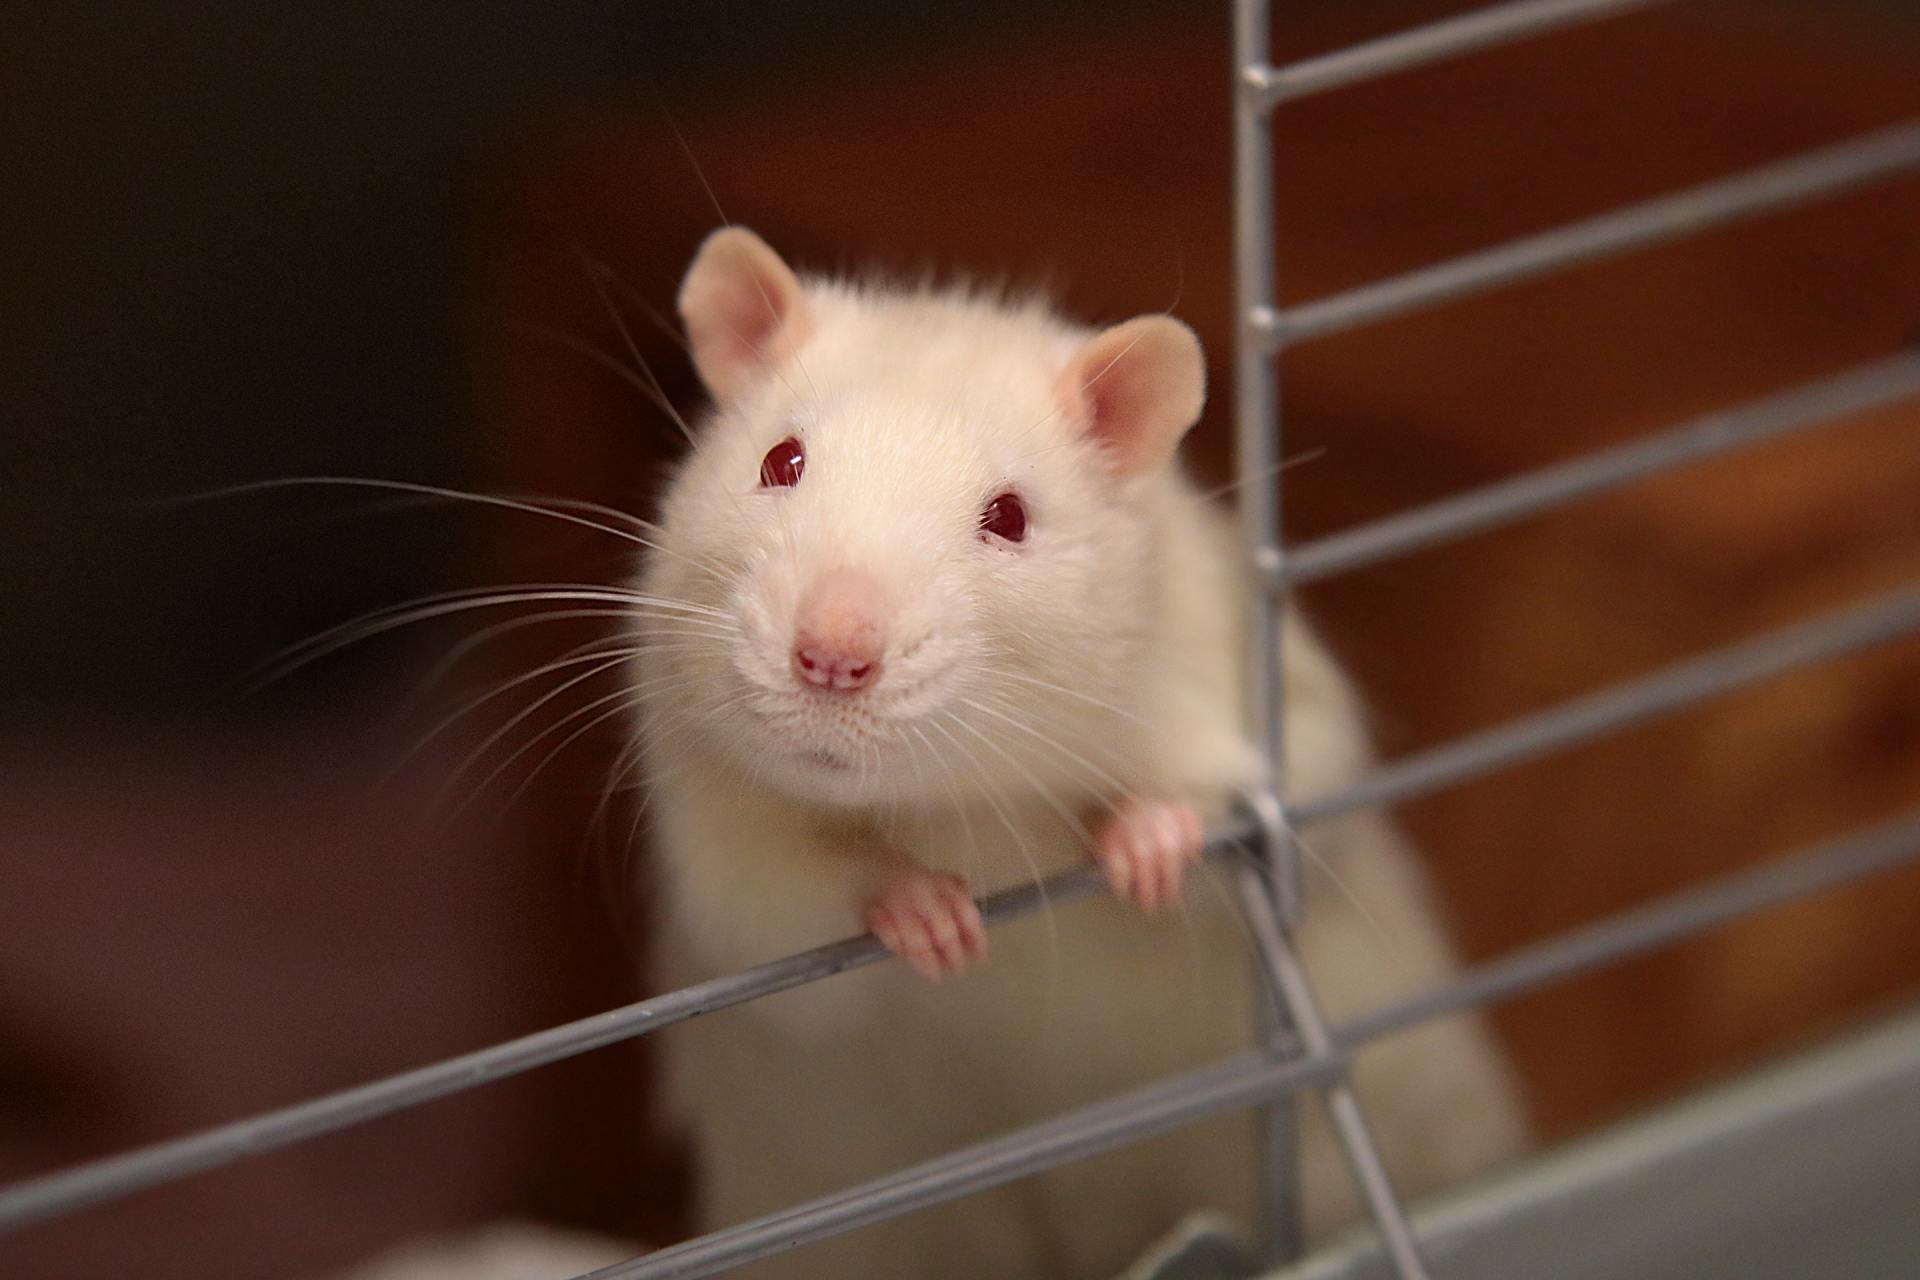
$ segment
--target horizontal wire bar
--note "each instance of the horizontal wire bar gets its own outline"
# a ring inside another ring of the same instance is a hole
[[[589,1051],[660,1030],[675,1023],[885,960],[889,953],[870,935],[860,935],[377,1081],[0,1189],[0,1232],[116,1198],[315,1137]],[[991,925],[1089,895],[1104,886],[1100,870],[1088,864],[1039,883],[998,893],[980,901],[982,918]],[[1208,837],[1210,857],[1260,839],[1255,826],[1242,818]]]
[[[1722,223],[1803,202],[1920,167],[1920,122],[1907,122],[1744,173],[1441,262],[1394,277],[1284,309],[1273,316],[1265,334],[1270,353],[1287,344],[1318,338],[1500,285],[1513,283],[1581,262],[1679,237]]]
[[[1620,913],[1465,972],[1444,987],[1351,1021],[1335,1031],[1336,1043],[1347,1049],[1449,1014],[1503,1000],[1659,947],[1754,913],[1920,860],[1920,810],[1889,822],[1656,900],[1650,905]]]
[[[1910,586],[1677,663],[1647,676],[1636,678],[1384,765],[1352,785],[1288,808],[1289,824],[1299,829],[1362,809],[1391,806],[1787,671],[1894,639],[1920,628],[1920,584]]]
[[[1637,441],[1536,470],[1298,546],[1286,554],[1278,578],[1288,585],[1317,580],[1509,523],[1656,473],[1801,430],[1831,425],[1858,413],[1920,394],[1920,354],[1907,354],[1864,366],[1730,409],[1711,413]]]
[[[1286,1094],[1339,1073],[1339,1058],[1296,1058],[1280,1062],[1260,1054],[1246,1054],[1089,1106],[829,1196],[592,1272],[585,1280],[655,1280],[707,1276],[817,1240],[1006,1183],[1018,1178]]]
[[[1668,2],[1664,0],[1519,0],[1486,8],[1265,71],[1258,81],[1268,110],[1282,102],[1565,27]]]
[[[0,1231],[145,1189],[665,1027],[675,1022],[831,976],[886,957],[877,941],[864,936],[846,940],[308,1102],[17,1184],[0,1192]],[[1292,825],[1302,827],[1366,807],[1395,803],[1762,678],[1896,637],[1920,625],[1920,588],[1909,588],[1667,669],[1382,768],[1352,787],[1306,802],[1288,814]],[[994,923],[1093,892],[1101,885],[1098,870],[1088,866],[984,901],[983,916]],[[1245,822],[1209,841],[1214,851],[1258,837]]]
[[[1613,916],[1573,933],[1464,971],[1454,981],[1334,1027],[1334,1050],[1281,1061],[1256,1053],[1179,1075],[831,1195],[593,1272],[578,1280],[691,1280],[918,1209],[928,1207],[1221,1113],[1274,1101],[1340,1077],[1346,1056],[1370,1043],[1440,1017],[1487,1004],[1684,939],[1741,916],[1920,860],[1920,810],[1889,823],[1808,848],[1760,866]]]
[[[795,987],[883,959],[887,953],[870,936],[849,939],[432,1065],[273,1112],[21,1183],[0,1192],[0,1230],[6,1230],[223,1165],[655,1030],[681,1020]],[[1383,768],[1353,787],[1306,803],[1289,814],[1294,826],[1304,826],[1361,808],[1397,802],[1773,674],[1889,639],[1920,625],[1920,587],[1771,634]],[[994,923],[1091,893],[1101,885],[1097,869],[1087,867],[985,900],[982,916]],[[1243,823],[1209,841],[1213,851],[1258,838],[1251,824]]]

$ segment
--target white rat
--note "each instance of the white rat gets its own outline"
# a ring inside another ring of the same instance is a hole
[[[1247,592],[1227,525],[1173,461],[1204,403],[1204,357],[1186,325],[1154,315],[1094,333],[1039,303],[976,292],[799,279],[759,237],[726,228],[705,241],[678,298],[696,366],[715,403],[669,490],[641,588],[676,605],[684,621],[643,623],[644,748],[660,874],[659,977],[678,986],[870,929],[907,963],[876,966],[670,1029],[663,1048],[669,1104],[691,1132],[708,1228],[772,1211],[1248,1048],[1256,993],[1245,936],[1219,883],[1189,874],[1203,831],[1260,772],[1240,720],[1238,657]],[[1112,1274],[1189,1209],[1252,1213],[1254,1124],[1242,1114],[769,1259],[749,1275],[808,1277],[1100,1277]],[[1416,866],[1383,819],[1360,815],[1316,834],[1313,849],[1344,887],[1313,871],[1299,946],[1331,1016],[1355,1013],[1437,980],[1451,963]],[[1464,1019],[1402,1036],[1358,1057],[1355,1080],[1401,1187],[1414,1192],[1483,1166],[1521,1146],[1524,1131],[1507,1072],[1480,1023]],[[1288,618],[1284,646],[1292,790],[1303,798],[1354,777],[1368,754],[1351,687],[1299,618]],[[1081,864],[1095,858],[1114,894],[984,933],[973,898]],[[1354,1216],[1358,1201],[1316,1106],[1303,1136],[1306,1218],[1315,1232]]]

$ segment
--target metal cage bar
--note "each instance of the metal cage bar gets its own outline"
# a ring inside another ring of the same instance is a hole
[[[1209,1118],[1282,1097],[1340,1071],[1339,1058],[1296,1057],[1282,1061],[1262,1053],[1249,1053],[1124,1094],[811,1202],[596,1271],[580,1280],[655,1280],[709,1275],[849,1230],[928,1207]]]
[[[1517,0],[1442,20],[1336,51],[1267,70],[1260,80],[1263,108],[1269,110],[1284,102],[1559,29],[1666,3],[1670,0]]]
[[[1239,513],[1243,553],[1255,576],[1276,583],[1283,564],[1281,484],[1258,482],[1278,473],[1281,453],[1278,369],[1266,355],[1264,335],[1275,312],[1275,245],[1271,125],[1264,80],[1270,48],[1269,0],[1233,0],[1234,264],[1235,292],[1235,462],[1241,489]],[[1279,676],[1281,656],[1280,598],[1254,581],[1244,640],[1245,724],[1263,748],[1268,771],[1262,785],[1245,799],[1260,828],[1259,846],[1270,872],[1247,891],[1273,894],[1271,905],[1282,921],[1295,918],[1302,907],[1297,852],[1284,825],[1281,800],[1285,790],[1285,693]],[[1263,1107],[1259,1119],[1259,1224],[1263,1254],[1275,1262],[1297,1257],[1305,1244],[1299,1204],[1297,1111],[1290,1098]],[[1271,1056],[1283,1057],[1297,1048],[1285,1000],[1260,1000],[1253,1011],[1257,1034]]]
[[[1249,797],[1249,816],[1210,837],[1209,854],[1250,846],[1243,896],[1266,975],[1299,1031],[1297,1042],[1282,1017],[1267,1025],[1264,1050],[1201,1068],[833,1195],[594,1273],[593,1280],[705,1275],[1235,1109],[1266,1108],[1269,1239],[1285,1250],[1298,1242],[1293,1203],[1291,1100],[1302,1088],[1327,1088],[1338,1132],[1403,1280],[1423,1276],[1416,1244],[1366,1133],[1365,1117],[1343,1083],[1347,1056],[1380,1037],[1523,993],[1850,881],[1920,861],[1920,812],[1667,896],[1465,971],[1441,986],[1327,1029],[1284,936],[1297,905],[1288,822],[1310,824],[1369,807],[1395,804],[1768,677],[1920,629],[1920,584],[1759,636],[1383,766],[1354,785],[1282,811],[1284,705],[1278,674],[1279,607],[1290,587],[1557,507],[1610,487],[1910,395],[1920,386],[1920,357],[1893,358],[1682,425],[1654,436],[1288,550],[1281,539],[1279,484],[1265,484],[1279,455],[1277,351],[1283,346],[1920,167],[1920,121],[1289,309],[1275,308],[1271,111],[1278,102],[1660,0],[1519,0],[1278,69],[1268,66],[1268,0],[1234,0],[1238,443],[1244,548],[1265,602],[1249,622],[1250,712],[1274,763],[1270,789]],[[877,941],[863,935],[362,1086],[0,1190],[0,1231],[93,1205],[886,958]],[[1097,891],[1099,875],[1089,867],[981,903],[989,924]]]
[[[1920,861],[1920,809],[1896,820],[1613,915],[1577,931],[1464,971],[1448,983],[1337,1026],[1319,1048],[1286,1062],[1255,1052],[1170,1078],[828,1196],[591,1273],[581,1280],[657,1280],[706,1276],[847,1230],[934,1205],[1207,1118],[1339,1081],[1345,1059],[1368,1045],[1437,1018],[1498,1002],[1686,939],[1745,916]]]
[[[1676,942],[1764,909],[1787,904],[1858,880],[1920,862],[1920,809],[1898,818],[1678,892],[1511,953],[1458,975],[1454,980],[1432,991],[1349,1021],[1336,1032],[1337,1043],[1350,1048],[1455,1012],[1495,1003]]]
[[[97,1204],[319,1136],[628,1039],[650,1034],[680,1021],[751,1001],[890,958],[873,936],[863,934],[480,1050],[287,1107],[0,1189],[0,1232]],[[1047,906],[1062,906],[1101,889],[1104,883],[1096,869],[1088,866],[983,899],[979,907],[987,924],[1003,923]],[[1259,838],[1252,824],[1241,823],[1210,834],[1208,847],[1213,857]]]
[[[0,1229],[15,1228],[259,1154],[711,1012],[880,960],[886,953],[871,936],[840,942],[313,1101],[8,1188],[0,1194]],[[1806,868],[1787,862],[1728,879],[1627,922],[1604,923],[1479,971],[1422,998],[1362,1018],[1335,1033],[1340,1043],[1352,1043],[1546,983],[1762,906],[1788,900],[1911,858],[1920,851],[1920,816],[1806,858]],[[1890,596],[1890,603],[1836,615],[1850,626],[1836,630],[1832,617],[1749,642],[1747,670],[1767,674],[1832,656],[1836,646],[1860,647],[1920,626],[1920,588]],[[997,924],[1038,908],[1044,897],[1059,906],[1098,889],[1098,874],[1083,868],[1036,886],[1005,892],[983,903],[983,916]],[[1652,714],[1637,681],[1596,698],[1611,708],[1598,724],[1584,716],[1580,735],[1556,739],[1557,746],[1607,731],[1615,716]],[[1713,676],[1719,657],[1711,654],[1652,679],[1697,690],[1687,671]],[[1323,813],[1304,805],[1296,820],[1316,821],[1374,802],[1342,792]],[[1453,783],[1462,763],[1420,769],[1421,792]],[[1217,852],[1257,837],[1257,829],[1249,825],[1219,834],[1209,844]],[[1471,753],[1477,768],[1496,753],[1484,746]],[[1525,729],[1523,721],[1472,741]],[[1524,735],[1530,746],[1541,741],[1538,729]]]
[[[1362,809],[1390,806],[1683,707],[1760,680],[1911,634],[1920,628],[1920,585],[1912,585],[1706,654],[1479,733],[1459,738],[1378,769],[1353,785],[1299,804],[1289,812],[1290,821],[1302,828]]]
[[[1283,1004],[1307,1055],[1314,1059],[1330,1058],[1341,1062],[1342,1070],[1322,1085],[1332,1125],[1347,1157],[1350,1171],[1378,1227],[1389,1258],[1404,1280],[1427,1280],[1427,1272],[1407,1216],[1397,1198],[1362,1109],[1320,1011],[1308,979],[1296,956],[1264,882],[1261,865],[1249,864],[1239,868],[1245,916],[1265,978]]]
[[[1542,468],[1290,548],[1283,571],[1291,583],[1298,584],[1338,575],[1550,511],[1627,483],[1801,431],[1836,425],[1852,417],[1920,394],[1920,353],[1896,356],[1733,408],[1711,413],[1629,443]]]
[[[1237,877],[1240,897],[1272,999],[1255,1010],[1267,1056],[1280,1061],[1302,1049],[1317,1057],[1332,1043],[1288,934],[1305,905],[1299,882],[1299,852],[1284,812],[1287,780],[1283,613],[1290,603],[1282,516],[1282,421],[1277,353],[1280,343],[1275,270],[1276,249],[1271,118],[1275,79],[1270,64],[1270,0],[1234,0],[1235,281],[1236,466],[1245,557],[1254,577],[1245,650],[1246,721],[1265,749],[1267,777],[1247,803],[1261,824],[1263,869]],[[1356,1096],[1344,1076],[1327,1084],[1325,1101],[1353,1176],[1402,1280],[1427,1280],[1413,1233],[1372,1139]],[[1297,1111],[1291,1098],[1281,1098],[1262,1109],[1260,1128],[1260,1206],[1262,1243],[1270,1261],[1290,1260],[1302,1249]]]
[[[1909,122],[1680,192],[1288,308],[1274,316],[1268,336],[1269,348],[1315,339],[1614,254],[1691,234],[1714,226],[1798,204],[1920,168],[1920,122]]]

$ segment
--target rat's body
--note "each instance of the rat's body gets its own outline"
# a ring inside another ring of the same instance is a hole
[[[1178,909],[1168,909],[1199,835],[1260,772],[1239,725],[1239,642],[1246,593],[1223,522],[1170,461],[1203,396],[1198,345],[1177,321],[1149,317],[1095,335],[1032,303],[798,281],[757,238],[730,230],[710,239],[681,293],[696,362],[719,404],[669,495],[642,589],[685,610],[686,623],[654,625],[642,672],[662,907],[660,978],[678,986],[872,928],[904,958],[671,1029],[665,1040],[669,1098],[691,1131],[709,1227],[772,1211],[1246,1049],[1255,994],[1244,936],[1218,881],[1197,874]],[[1253,1122],[1243,1114],[785,1255],[752,1275],[1090,1278],[1112,1274],[1188,1209],[1251,1211]],[[1297,941],[1331,1015],[1356,1012],[1433,981],[1450,963],[1414,865],[1384,821],[1364,815],[1316,832],[1313,844],[1365,910],[1310,871],[1311,908]],[[1417,1190],[1514,1150],[1522,1134],[1505,1073],[1477,1023],[1458,1022],[1392,1041],[1358,1058],[1357,1081],[1395,1175]],[[1307,797],[1355,775],[1367,752],[1349,685],[1303,625],[1289,618],[1284,646],[1292,794]],[[1079,865],[1097,857],[1120,893],[996,929],[992,961],[935,987],[985,952],[971,898]],[[1350,1217],[1357,1202],[1314,1107],[1305,1154],[1310,1226]]]

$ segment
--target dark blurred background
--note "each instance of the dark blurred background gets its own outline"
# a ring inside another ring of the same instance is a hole
[[[1229,386],[1226,5],[1182,2],[480,4],[279,8],[215,3],[14,8],[0,46],[0,1000],[0,1179],[9,1180],[345,1085],[631,1000],[644,990],[626,817],[595,813],[618,735],[589,733],[508,804],[540,750],[494,769],[517,738],[460,765],[545,684],[531,683],[433,739],[394,782],[382,775],[461,695],[526,670],[592,633],[528,626],[479,651],[416,707],[402,701],[474,619],[358,645],[250,693],[247,672],[279,649],[363,612],[439,590],[513,581],[609,581],[624,564],[612,540],[539,518],[334,489],[282,489],[181,504],[181,496],[264,479],[331,474],[569,496],[644,511],[676,434],[629,386],[568,342],[626,353],[592,280],[602,263],[637,347],[681,405],[697,403],[681,351],[652,320],[719,205],[806,266],[927,263],[1048,280],[1089,320],[1175,306],[1208,340],[1217,387]],[[1920,332],[1920,180],[1908,178],[1302,348],[1285,361],[1288,453],[1323,452],[1288,476],[1290,531],[1309,537],[1893,352]],[[1911,4],[1747,2],[1669,6],[1329,94],[1282,110],[1278,126],[1282,293],[1303,299],[1920,114],[1920,20]],[[1310,590],[1312,606],[1373,697],[1383,750],[1395,755],[1920,573],[1920,409],[1911,404]],[[1478,958],[1920,800],[1920,647],[1908,641],[1411,806],[1466,952]],[[647,1121],[643,1055],[628,1046],[0,1240],[0,1275],[68,1277],[319,1275],[409,1232],[524,1211],[659,1239],[680,1228],[685,1175]],[[1920,878],[1909,875],[1784,911],[1501,1012],[1544,1132],[1564,1136],[1920,992]],[[1396,0],[1313,0],[1276,6],[1277,56],[1300,57],[1469,6]],[[1198,437],[1200,468],[1226,476],[1224,400]]]

